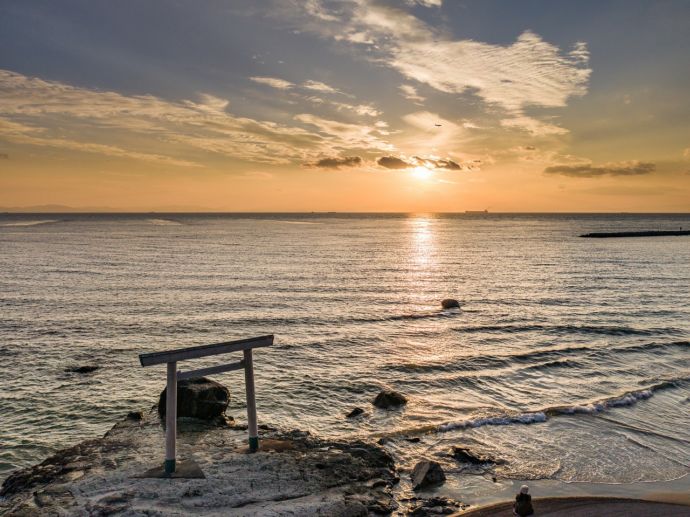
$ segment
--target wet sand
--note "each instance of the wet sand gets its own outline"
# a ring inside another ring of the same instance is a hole
[[[670,497],[666,502],[604,497],[575,497],[553,498],[539,498],[534,500],[535,515],[541,516],[598,517],[628,517],[632,516],[661,517],[690,516],[690,495],[684,494],[666,494]],[[487,506],[456,514],[468,517],[513,517],[512,501]],[[661,498],[665,494],[659,494]]]

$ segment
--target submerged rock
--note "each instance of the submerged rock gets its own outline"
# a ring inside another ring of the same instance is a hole
[[[458,300],[449,298],[447,299],[442,300],[441,304],[443,309],[458,308],[460,308],[460,304]]]
[[[68,373],[72,373],[85,374],[91,373],[99,369],[101,367],[94,365],[83,365],[79,366],[76,366],[65,369]]]
[[[439,485],[444,483],[446,478],[442,468],[439,463],[427,460],[424,460],[417,463],[414,468],[411,476],[413,488],[414,490],[418,490]]]
[[[433,497],[428,499],[412,498],[409,500],[417,502],[412,505],[406,515],[409,517],[426,517],[434,515],[450,515],[455,513],[468,507],[468,505],[446,497]]]
[[[356,407],[351,411],[351,412],[346,415],[346,418],[354,418],[364,414],[365,412],[362,408]]]
[[[389,390],[382,390],[376,397],[372,403],[375,406],[382,409],[387,409],[396,408],[403,405],[407,404],[407,398],[401,394],[395,391]]]
[[[473,464],[475,465],[491,463],[494,464],[501,462],[490,456],[474,453],[468,448],[454,445],[451,451],[451,456],[456,460],[460,462]]]
[[[127,414],[126,418],[129,420],[137,421],[141,421],[143,418],[143,412],[139,411],[132,411]]]
[[[206,420],[214,420],[223,416],[229,402],[229,392],[226,387],[212,380],[203,377],[194,379],[187,379],[178,382],[177,391],[177,417],[188,417]],[[158,412],[161,418],[165,418],[167,388],[160,393],[158,408]]]

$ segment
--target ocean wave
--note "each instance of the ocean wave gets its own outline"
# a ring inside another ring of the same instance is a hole
[[[664,350],[674,348],[690,348],[690,341],[674,341],[670,342],[653,342],[630,346],[614,348],[615,352],[640,352],[658,350]]]
[[[461,313],[456,309],[444,309],[442,310],[403,314],[396,314],[377,317],[352,318],[345,321],[356,323],[373,323],[391,321],[396,321],[413,320],[433,318],[450,318],[458,315]]]
[[[155,218],[151,218],[146,221],[154,225],[165,226],[169,226],[182,225],[183,223],[171,219]]]
[[[9,222],[7,223],[0,223],[0,227],[25,227],[34,226],[52,223],[59,222],[59,220],[53,219],[48,219],[44,220],[22,221]]]
[[[547,362],[531,365],[525,368],[537,369],[551,367],[574,367],[579,365],[562,357],[580,352],[591,352],[592,348],[583,346],[549,349],[502,356],[478,356],[457,358],[457,362],[433,363],[413,363],[391,364],[383,366],[383,369],[396,371],[404,373],[422,373],[464,371],[474,371],[486,369],[505,368],[525,363],[542,360]]]
[[[625,326],[604,326],[582,325],[542,325],[538,324],[518,325],[511,325],[486,325],[472,326],[453,328],[454,331],[460,333],[497,333],[497,332],[510,334],[528,332],[540,332],[560,334],[572,334],[574,333],[585,334],[620,336],[646,336],[676,334],[682,334],[681,330],[673,328],[648,328],[644,329]]]
[[[527,424],[542,423],[552,417],[579,414],[595,414],[619,407],[631,406],[642,400],[650,399],[655,392],[670,388],[679,386],[688,381],[688,378],[676,378],[662,381],[645,388],[626,392],[622,394],[593,401],[589,403],[548,407],[541,410],[522,413],[509,413],[478,417],[452,422],[448,422],[437,426],[436,432],[446,432],[459,429],[474,428],[485,426],[493,426],[517,424]]]
[[[556,360],[549,361],[542,363],[528,366],[523,369],[526,370],[541,370],[549,368],[576,368],[582,365],[576,361],[565,359],[558,359]]]
[[[491,425],[491,426],[517,424],[527,424],[543,422],[547,421],[547,415],[543,412],[532,412],[512,415],[502,415],[490,417],[479,417],[456,422],[451,422],[439,425],[436,430],[439,432],[445,432],[458,429],[473,428]]]

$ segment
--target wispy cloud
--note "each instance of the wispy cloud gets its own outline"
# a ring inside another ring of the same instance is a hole
[[[446,34],[435,30],[403,8],[371,0],[358,0],[351,4],[339,4],[331,9],[315,1],[311,2],[322,16],[320,26],[310,28],[323,35],[369,47],[373,61],[395,69],[407,78],[428,85],[441,92],[453,94],[472,94],[482,99],[490,109],[501,109],[504,113],[502,125],[509,128],[519,128],[534,134],[561,134],[567,131],[550,122],[541,121],[533,114],[527,115],[525,109],[539,107],[555,108],[566,106],[569,98],[586,94],[590,72],[588,65],[589,54],[585,42],[578,42],[568,51],[562,50],[531,31],[525,31],[511,44],[499,45],[466,39],[451,39]],[[423,1],[427,5],[436,5],[441,3]]]
[[[283,79],[272,77],[261,77],[255,76],[249,79],[257,83],[269,86],[273,88],[285,90],[293,88],[295,84]]]
[[[393,146],[389,143],[381,139],[379,129],[375,125],[357,124],[348,123],[327,119],[311,114],[300,114],[293,117],[298,121],[306,125],[311,126],[316,128],[325,140],[339,150],[347,149],[378,150],[392,150]]]
[[[403,95],[406,99],[411,100],[417,103],[421,103],[425,101],[425,99],[423,96],[419,95],[417,89],[410,85],[404,84],[399,86],[399,88]]]
[[[568,165],[561,165],[548,167],[543,171],[548,174],[553,174],[581,178],[593,178],[605,176],[632,176],[650,174],[656,170],[656,164],[650,163],[635,161],[630,162],[612,163],[596,166],[590,164]]]
[[[311,90],[324,93],[337,93],[342,94],[343,92],[325,83],[313,80],[309,80],[302,83],[302,87]]]
[[[391,149],[391,145],[381,139],[382,132],[378,126],[341,123],[306,114],[297,117],[298,122],[316,127],[316,132],[296,124],[288,125],[233,115],[228,101],[211,95],[200,95],[198,100],[169,101],[150,95],[124,95],[114,92],[92,90],[0,70],[0,118],[0,133],[5,140],[32,145],[48,146],[179,166],[201,165],[211,156],[273,164],[311,162],[335,149],[342,152],[362,150],[367,152]],[[374,117],[379,112],[369,105],[353,105],[351,110]]]

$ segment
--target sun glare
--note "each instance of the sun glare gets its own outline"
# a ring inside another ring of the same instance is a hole
[[[433,173],[433,171],[426,167],[422,166],[416,166],[412,171],[412,175],[417,178],[420,179],[427,179],[431,177]]]

